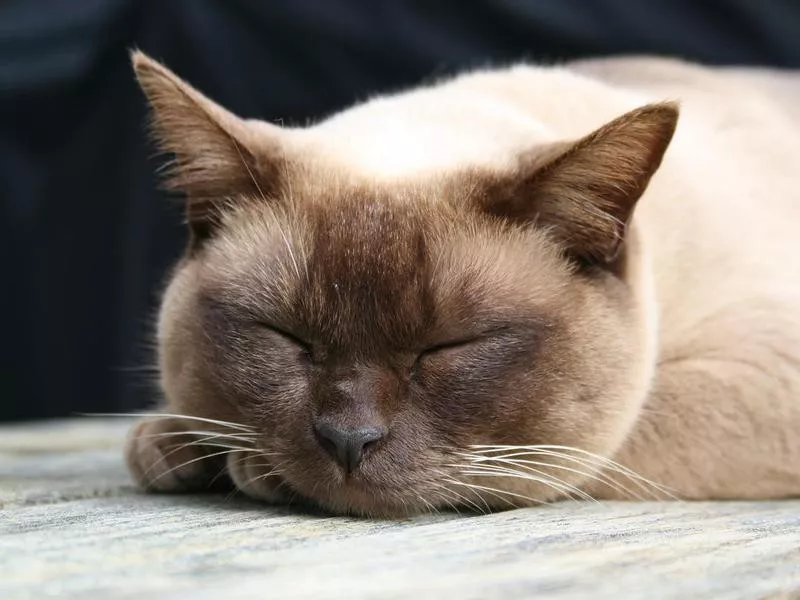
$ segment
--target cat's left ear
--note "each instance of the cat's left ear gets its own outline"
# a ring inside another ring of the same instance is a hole
[[[637,203],[660,164],[674,133],[679,112],[675,103],[658,103],[644,106],[622,115],[576,142],[557,144],[520,158],[519,165],[513,173],[501,176],[488,188],[482,200],[482,208],[491,214],[516,221],[529,222],[545,228],[561,242],[571,256],[584,263],[610,265],[615,261],[623,244],[627,227]]]
[[[260,122],[257,127],[216,104],[158,62],[139,51],[133,51],[131,57],[137,79],[151,106],[153,134],[161,150],[174,156],[167,174],[166,187],[186,195],[186,218],[192,234],[192,243],[199,242],[211,235],[218,222],[220,213],[231,199],[242,197],[258,197],[271,194],[278,184],[280,160],[284,160],[280,144],[281,128]]]

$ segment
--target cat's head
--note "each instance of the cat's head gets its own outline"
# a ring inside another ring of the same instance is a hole
[[[678,112],[671,104],[650,105],[626,114],[579,140],[542,144],[536,141],[505,168],[472,166],[412,178],[377,179],[353,171],[308,143],[296,144],[297,131],[240,119],[210,101],[153,60],[135,53],[135,72],[152,105],[156,138],[175,159],[168,183],[186,196],[190,244],[165,293],[158,334],[162,385],[174,412],[240,423],[256,434],[261,457],[230,464],[234,479],[251,494],[272,498],[290,493],[336,511],[388,516],[450,505],[505,507],[561,496],[590,478],[603,462],[580,451],[608,457],[623,441],[643,401],[653,361],[652,327],[643,295],[644,274],[632,212],[670,142]],[[521,455],[501,446],[538,446]]]

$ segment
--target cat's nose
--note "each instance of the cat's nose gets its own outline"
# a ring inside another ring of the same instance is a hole
[[[340,427],[326,422],[320,422],[315,425],[315,432],[318,442],[327,453],[349,473],[359,465],[365,453],[386,435],[386,429],[374,427],[352,429]]]

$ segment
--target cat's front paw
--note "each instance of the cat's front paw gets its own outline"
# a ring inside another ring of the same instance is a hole
[[[203,438],[191,433],[191,426],[176,418],[154,418],[139,422],[132,430],[128,437],[125,454],[129,470],[137,484],[146,490],[162,492],[186,492],[207,490],[215,484],[225,485],[230,482],[225,475],[225,456],[214,456],[216,448],[203,445]]]
[[[280,504],[287,503],[290,499],[290,492],[280,475],[280,471],[275,467],[271,461],[267,461],[265,456],[260,454],[248,454],[238,457],[232,455],[228,457],[228,472],[233,482],[238,489],[251,498],[268,502],[272,504]]]

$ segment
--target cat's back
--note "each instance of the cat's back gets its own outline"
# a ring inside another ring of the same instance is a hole
[[[580,137],[624,112],[647,103],[647,95],[617,89],[566,68],[520,64],[504,68],[478,70],[400,92],[377,96],[339,113],[309,128],[294,130],[295,143],[347,170],[360,173],[372,179],[410,178],[473,166],[501,168],[510,164],[519,152],[553,141]]]
[[[712,69],[674,60],[640,57],[582,61],[556,66],[517,65],[505,68],[479,70],[409,90],[377,96],[339,113],[310,128],[294,130],[297,144],[327,152],[329,159],[373,177],[404,177],[474,164],[486,166],[507,164],[517,151],[554,140],[577,139],[626,111],[654,101],[678,100],[683,107],[676,142],[691,132],[692,137],[705,136],[705,142],[725,145],[725,152],[744,152],[743,145],[770,146],[772,155],[797,146],[800,127],[800,74],[757,69]]]
[[[569,69],[618,88],[660,97],[673,97],[679,100],[692,112],[710,109],[711,114],[706,115],[706,125],[713,127],[733,115],[746,119],[752,118],[760,129],[787,120],[796,126],[800,125],[800,71],[753,67],[707,67],[675,59],[640,56],[575,61],[569,64]]]

